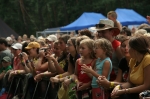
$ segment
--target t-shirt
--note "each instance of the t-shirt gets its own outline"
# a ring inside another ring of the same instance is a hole
[[[127,80],[127,79],[129,71],[129,66],[127,61],[126,58],[122,58],[119,63],[119,69],[123,70],[122,71],[122,78],[124,79],[122,79],[125,83]]]
[[[63,69],[66,73],[68,70],[68,61],[67,56],[64,52],[58,60],[59,65],[62,69],[63,67]]]
[[[115,40],[112,42],[112,46],[114,50],[112,54],[111,60],[112,60],[113,69],[111,75],[110,81],[112,81],[116,79],[116,75],[118,71],[119,58],[118,60],[116,53],[116,49],[120,46],[121,43],[119,41]]]
[[[144,68],[149,65],[150,65],[150,54],[147,53],[147,55],[146,53],[142,61],[141,62],[137,67],[136,64],[137,61],[136,60],[132,58],[130,61],[129,65],[130,69],[130,76],[129,74],[130,80],[131,82],[136,85],[140,85],[144,83]]]
[[[110,75],[112,68],[112,63],[109,57],[105,58],[104,60],[100,61],[100,57],[98,60],[97,58],[96,65],[96,72],[101,75],[102,75],[103,68],[104,64],[105,61],[109,61],[110,63],[110,68],[109,73],[107,79],[109,80],[110,79]],[[93,76],[91,86],[92,84],[92,88],[98,88],[99,86],[96,81],[97,79],[97,78]]]
[[[3,71],[7,72],[7,71],[12,69],[12,67],[10,66],[6,66],[8,67],[3,67],[0,69],[0,73],[4,72]]]

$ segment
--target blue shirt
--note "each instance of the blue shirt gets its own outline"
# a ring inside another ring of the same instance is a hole
[[[112,70],[112,63],[109,57],[108,57],[103,60],[101,62],[99,57],[96,61],[96,71],[99,75],[103,75],[102,74],[104,63],[105,61],[109,61],[110,63],[110,68],[109,73],[107,78],[109,81],[110,77],[110,74]],[[97,79],[97,78],[93,76],[91,86],[92,84],[92,88],[98,88],[99,86],[96,81]]]

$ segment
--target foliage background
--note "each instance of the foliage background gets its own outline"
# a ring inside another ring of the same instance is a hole
[[[149,6],[150,0],[0,0],[0,18],[5,22],[20,35],[26,34],[30,35],[36,33],[36,31],[41,31],[47,28],[57,27],[62,26],[64,26],[72,22],[78,18],[83,12],[96,12],[101,13],[106,16],[107,12],[111,10],[115,10],[117,8],[124,8],[133,9],[137,12],[145,17],[150,14],[150,4]]]

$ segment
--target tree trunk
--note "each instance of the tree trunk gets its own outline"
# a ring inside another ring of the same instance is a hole
[[[26,26],[28,26],[26,22],[27,22],[26,19],[26,17],[24,9],[25,9],[23,0],[19,0],[20,7],[22,14],[23,19],[25,27],[26,33],[28,33],[28,27]]]

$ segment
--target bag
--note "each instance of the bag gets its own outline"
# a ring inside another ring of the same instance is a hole
[[[109,97],[109,92],[102,88],[92,88],[92,99],[108,99]]]
[[[68,90],[69,89],[65,90],[62,84],[60,88],[58,91],[58,99],[69,99]]]

